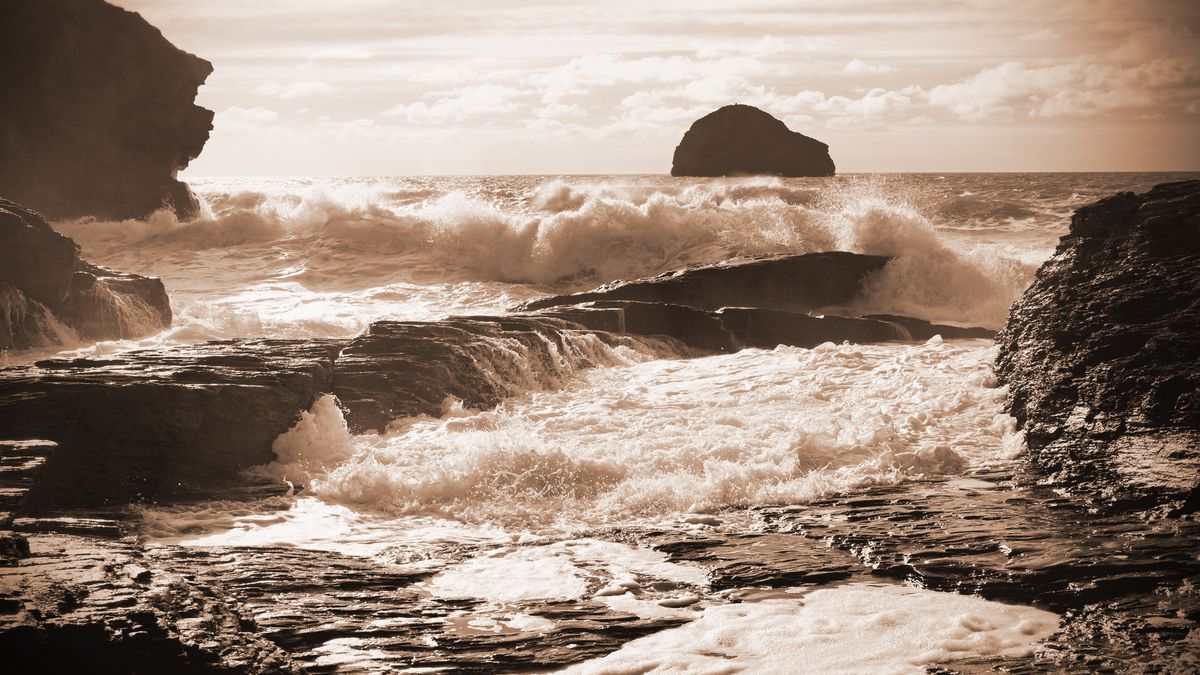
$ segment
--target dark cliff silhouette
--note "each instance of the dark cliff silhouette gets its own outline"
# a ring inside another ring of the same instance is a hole
[[[0,195],[29,207],[52,219],[92,216],[105,219],[140,218],[167,205],[183,218],[197,211],[197,203],[187,187],[175,175],[200,153],[212,127],[213,112],[193,104],[198,88],[212,71],[211,63],[175,47],[139,15],[99,0],[6,0],[0,4],[0,160]]]

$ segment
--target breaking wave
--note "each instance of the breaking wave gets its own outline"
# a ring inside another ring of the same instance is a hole
[[[865,309],[912,313],[927,319],[1000,326],[1010,303],[1029,282],[1040,256],[985,240],[950,240],[937,216],[912,205],[907,194],[882,178],[811,184],[775,179],[596,181],[501,177],[470,179],[440,179],[260,181],[247,191],[245,180],[197,184],[205,214],[184,223],[165,210],[144,221],[62,223],[58,225],[83,245],[87,255],[105,264],[165,277],[169,286],[196,287],[194,277],[211,267],[232,268],[222,274],[248,286],[285,282],[299,285],[301,291],[362,291],[394,284],[487,283],[526,287],[525,295],[589,288],[603,282],[640,277],[691,264],[712,263],[739,256],[845,250],[892,256],[894,260],[870,286]]]

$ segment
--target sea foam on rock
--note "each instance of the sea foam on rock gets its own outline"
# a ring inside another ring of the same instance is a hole
[[[140,218],[166,206],[184,218],[199,210],[195,197],[175,175],[200,153],[212,127],[213,112],[193,104],[198,88],[212,71],[211,63],[175,47],[138,14],[99,0],[11,0],[0,4],[0,101],[0,193],[56,219],[90,216],[105,219]]]
[[[784,123],[758,108],[740,103],[723,107],[701,118],[692,124],[675,150],[671,172],[671,176],[729,176],[762,174],[794,177],[799,176],[833,176],[836,168],[825,143],[790,130]]]
[[[1040,269],[1032,286],[1013,307],[1007,324],[998,337],[997,374],[1010,388],[1010,410],[1024,427],[1032,460],[1069,486],[1102,501],[1147,505],[1184,502],[1185,511],[1200,508],[1200,224],[1200,180],[1159,185],[1144,194],[1120,193],[1078,210],[1052,258]]]
[[[173,319],[168,297],[161,280],[112,271],[80,260],[78,244],[52,228],[39,213],[0,198],[0,349],[25,349],[60,344],[77,339],[93,340],[138,337],[167,328]]]

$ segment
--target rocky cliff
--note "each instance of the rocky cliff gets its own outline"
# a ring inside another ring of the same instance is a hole
[[[160,280],[112,271],[80,260],[78,244],[57,232],[38,213],[0,198],[0,350],[38,348],[82,340],[95,340],[139,337],[170,326],[172,314],[167,294]]]
[[[998,341],[997,373],[1009,387],[1011,412],[1025,428],[1032,460],[1066,486],[1104,502],[1136,506],[1179,504],[1191,512],[1200,507],[1197,489],[1200,484],[1200,180],[1159,185],[1145,194],[1122,193],[1077,210],[1053,257],[1039,271],[1033,284],[1013,307]]]
[[[197,203],[187,187],[175,175],[199,154],[209,136],[213,113],[194,104],[197,89],[212,71],[210,63],[175,47],[139,15],[100,0],[7,0],[0,4],[0,159],[0,193],[56,219],[89,216],[106,219],[140,218],[167,205],[182,217],[195,212]]]
[[[736,104],[722,107],[694,122],[675,150],[671,176],[728,176],[761,174],[784,176],[832,176],[836,171],[825,143],[792,131],[781,121],[759,109],[748,105]]]

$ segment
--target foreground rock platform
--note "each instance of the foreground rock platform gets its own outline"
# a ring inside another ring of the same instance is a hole
[[[1038,272],[1035,282],[1012,308],[1007,324],[998,337],[997,374],[1010,388],[1010,410],[1026,430],[1031,459],[1063,484],[1108,505],[1142,507],[1170,504],[1190,513],[1200,509],[1200,191],[1200,180],[1159,185],[1145,194],[1121,193],[1077,210],[1053,257]]]
[[[674,152],[671,175],[707,177],[763,174],[794,177],[835,175],[835,166],[825,143],[790,130],[784,123],[758,108],[740,103],[723,107],[699,119],[691,125]]]
[[[176,48],[139,15],[100,0],[7,0],[0,5],[0,108],[0,193],[56,219],[90,216],[103,219],[140,218],[167,206],[182,218],[194,214],[199,206],[188,188],[175,175],[200,153],[212,129],[213,112],[193,104],[198,88],[212,71],[211,63]]]
[[[204,493],[232,480],[243,468],[272,461],[271,442],[292,425],[298,415],[332,387],[332,365],[340,342],[264,340],[211,343],[170,349],[137,351],[110,358],[42,361],[30,366],[6,369],[0,377],[0,428],[7,439],[45,439],[57,443],[25,505],[34,511],[177,498]]]
[[[78,245],[71,239],[55,231],[39,213],[0,198],[0,349],[30,349],[85,340],[118,339],[140,337],[169,327],[172,320],[170,301],[160,279],[116,272],[88,263],[80,258]]]

